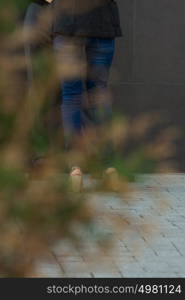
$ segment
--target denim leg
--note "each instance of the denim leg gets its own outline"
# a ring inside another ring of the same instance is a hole
[[[83,78],[80,78],[80,73],[78,78],[73,77],[68,79],[63,79],[61,83],[61,92],[62,104],[61,106],[62,114],[63,127],[64,131],[65,143],[67,150],[71,147],[76,136],[80,135],[83,127],[82,103],[84,89],[84,85]],[[64,38],[61,36],[57,36],[54,40],[54,48],[56,52],[56,56],[58,53],[59,61],[56,62],[60,65],[60,52],[64,55],[67,60],[70,59],[69,55],[76,55],[76,52],[67,52],[65,47],[68,46],[68,39]],[[74,59],[75,62],[75,56]],[[71,44],[71,39],[70,42]]]
[[[87,55],[88,67],[88,76],[86,82],[86,86],[88,94],[89,101],[88,114],[91,118],[92,124],[96,127],[100,125],[108,126],[108,124],[111,120],[112,116],[112,109],[110,93],[108,87],[108,82],[110,70],[112,63],[114,55],[115,49],[115,39],[90,38],[88,41],[86,51]],[[101,153],[102,157],[102,162],[105,166],[110,167],[114,158],[115,151],[111,142],[107,140],[103,153]]]
[[[62,96],[63,100],[62,107],[62,113],[64,129],[67,135],[71,134],[76,133],[78,134],[81,130],[83,126],[82,125],[82,117],[81,110],[82,100],[83,88],[83,84],[82,80],[74,79],[66,81],[62,84]]]
[[[88,112],[92,119],[95,125],[102,124],[110,119],[112,114],[110,94],[108,88],[108,82],[110,70],[112,64],[115,48],[115,40],[108,38],[105,39],[101,38],[89,38],[87,41],[86,51],[88,67],[88,71],[87,75],[86,86],[88,94],[89,101]]]

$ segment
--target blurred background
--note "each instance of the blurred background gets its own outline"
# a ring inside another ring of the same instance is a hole
[[[143,112],[160,111],[164,118],[164,126],[171,124],[179,126],[183,133],[182,137],[178,140],[176,158],[179,167],[183,172],[185,169],[185,117],[185,38],[185,20],[184,16],[185,8],[185,2],[181,0],[118,0],[121,14],[121,20],[124,30],[125,38],[119,39],[117,47],[117,56],[115,56],[115,68],[118,75],[114,83],[116,97],[115,104],[118,109],[122,108],[122,112],[132,116]]]

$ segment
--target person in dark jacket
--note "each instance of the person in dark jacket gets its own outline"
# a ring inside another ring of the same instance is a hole
[[[64,131],[68,147],[72,147],[76,138],[82,133],[85,126],[83,122],[82,111],[83,96],[85,91],[88,101],[88,110],[91,114],[94,125],[99,125],[109,119],[111,109],[108,97],[108,78],[114,55],[115,47],[115,38],[121,36],[122,32],[120,26],[119,13],[117,5],[114,0],[55,0],[53,3],[53,26],[54,48],[59,58],[58,63],[63,60],[65,62],[72,62],[71,66],[75,61],[77,66],[84,52],[85,52],[86,73],[79,66],[79,72],[75,73],[68,78],[61,80],[62,96],[63,100],[62,105],[62,111]],[[80,167],[73,167],[71,173],[72,178],[78,178],[82,175]]]
[[[28,91],[34,91],[35,98],[37,94],[34,88],[34,82],[36,79],[36,74],[34,70],[33,64],[34,58],[38,53],[40,51],[45,48],[49,48],[52,49],[53,39],[52,24],[45,26],[40,26],[40,20],[41,16],[49,12],[53,11],[53,7],[49,6],[49,3],[53,2],[53,0],[28,0],[29,5],[26,10],[23,23],[24,27],[25,44],[24,46],[27,69],[26,70],[26,75]],[[51,119],[47,127],[51,140],[52,140],[52,132],[59,127],[61,128],[61,121],[59,117],[59,106],[63,102],[59,93],[59,87],[55,91],[52,92],[51,99],[50,115]],[[83,106],[82,111],[83,124],[91,124],[93,120],[89,108]],[[30,31],[35,32],[33,40],[29,36]],[[40,156],[39,154],[33,159],[33,163],[39,160]],[[36,34],[37,38],[34,38]]]
[[[47,1],[51,2],[49,6],[52,12],[52,35],[54,48],[56,53],[59,67],[63,70],[63,64],[68,63],[68,68],[73,66],[74,70],[71,70],[70,76],[61,73],[61,87],[62,109],[62,114],[64,133],[67,149],[71,148],[80,135],[84,132],[86,125],[83,118],[84,112],[83,105],[84,95],[86,95],[88,106],[87,113],[88,117],[95,126],[101,124],[110,118],[111,110],[111,105],[109,100],[108,85],[108,80],[115,50],[115,38],[122,36],[120,25],[119,13],[117,3],[113,0],[57,0]],[[82,175],[80,167],[72,167],[71,176],[77,176]],[[37,3],[44,3],[46,0],[36,0]]]

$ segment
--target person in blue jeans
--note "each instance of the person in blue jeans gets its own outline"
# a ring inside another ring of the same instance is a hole
[[[53,44],[57,57],[59,65],[66,61],[78,63],[81,59],[82,53],[85,58],[86,72],[81,72],[80,68],[76,73],[68,77],[62,76],[61,81],[62,115],[66,149],[70,149],[78,139],[87,125],[85,120],[91,121],[94,127],[107,121],[111,115],[111,106],[108,94],[108,81],[115,50],[115,38],[123,35],[120,27],[120,23],[118,7],[115,0],[51,0],[49,5],[52,12],[52,32]],[[71,176],[75,178],[82,175],[80,167],[72,167]],[[84,109],[84,95],[87,95],[88,105],[87,109]],[[34,0],[40,4],[49,0]],[[103,102],[100,98],[104,98]]]
[[[94,126],[104,123],[109,119],[111,112],[111,107],[108,99],[99,104],[101,96],[108,98],[108,80],[115,50],[115,38],[122,35],[120,24],[118,7],[114,0],[55,0],[53,4],[54,15],[53,24],[54,48],[56,52],[63,53],[64,59],[74,61],[79,59],[76,57],[80,53],[85,53],[86,72],[85,75],[80,73],[65,79],[61,80],[62,98],[62,112],[64,132],[66,139],[67,147],[72,147],[74,142],[81,134],[85,125],[83,121],[83,102],[84,90],[88,99],[88,113],[91,115]],[[73,167],[71,173],[72,178],[80,178],[82,174],[80,167]],[[66,51],[72,45],[78,48],[78,51]]]

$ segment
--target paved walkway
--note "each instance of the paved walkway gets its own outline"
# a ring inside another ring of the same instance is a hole
[[[86,241],[83,246],[83,251],[72,250],[69,244],[63,242],[56,246],[51,255],[51,261],[48,263],[43,262],[38,265],[38,275],[45,277],[146,277],[185,277],[185,175],[179,174],[174,175],[158,175],[142,176],[140,182],[135,185],[136,189],[132,199],[122,199],[115,194],[100,195],[96,194],[89,200],[96,205],[100,205],[98,209],[102,211],[107,217],[100,214],[97,217],[97,224],[109,235],[114,234],[114,251],[110,252],[104,250],[102,255],[98,261],[96,249],[87,237]],[[120,222],[119,230],[116,231],[112,223],[113,218]]]

